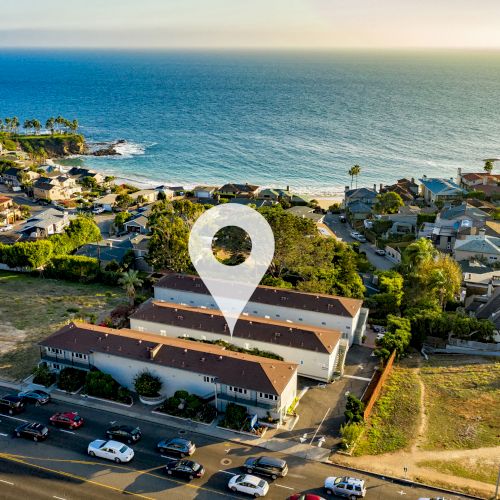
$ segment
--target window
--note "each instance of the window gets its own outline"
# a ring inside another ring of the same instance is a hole
[[[48,348],[48,351],[52,353],[59,354],[63,354],[63,350],[55,348]]]
[[[277,315],[275,316],[279,318],[281,316],[279,314],[275,314]]]
[[[205,376],[203,378],[204,382],[210,383],[214,383],[215,381],[215,377]]]
[[[326,322],[322,322],[322,325],[326,325]]]
[[[73,355],[73,357],[86,360],[88,356],[86,354],[76,353],[72,353]]]
[[[265,399],[273,400],[277,400],[278,398],[278,396],[270,394],[259,392],[259,397]]]
[[[144,331],[144,327],[139,326],[138,328],[137,326],[137,330],[140,331]]]
[[[247,394],[247,390],[245,389],[233,386],[229,386],[229,391],[238,393],[243,394]]]
[[[55,363],[52,363],[52,365],[53,369],[58,370],[60,370],[60,365]]]
[[[166,330],[160,330],[160,334],[163,336],[166,336]]]

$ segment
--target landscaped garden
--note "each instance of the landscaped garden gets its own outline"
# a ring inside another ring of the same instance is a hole
[[[227,403],[226,409],[224,417],[219,425],[224,428],[225,428],[242,432],[246,432],[262,436],[267,429],[266,427],[256,424],[252,427],[251,423],[252,417],[247,412],[246,407],[232,403]]]
[[[174,396],[167,399],[156,411],[174,416],[193,420],[205,423],[210,423],[216,418],[217,414],[216,408],[197,395],[191,394],[186,391],[179,390],[175,392]]]
[[[133,400],[129,390],[121,386],[108,374],[95,370],[93,370],[87,373],[83,390],[83,393],[90,396],[129,405],[133,404]]]

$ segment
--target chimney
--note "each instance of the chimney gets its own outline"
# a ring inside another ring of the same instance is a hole
[[[373,189],[376,193],[377,189],[376,184],[373,184]]]
[[[382,192],[383,188],[383,184],[381,182],[379,185],[379,192]]]
[[[485,239],[486,235],[486,231],[485,228],[480,228],[478,234],[479,232],[479,237],[483,239]]]

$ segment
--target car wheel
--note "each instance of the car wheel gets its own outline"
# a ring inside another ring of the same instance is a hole
[[[253,473],[253,469],[249,468],[246,469],[246,470],[248,474],[252,474]]]
[[[95,453],[93,451],[89,451],[88,453],[91,457],[95,457]]]
[[[167,470],[167,474],[170,475],[174,474],[173,473],[171,470]]]
[[[277,475],[276,474],[272,474],[271,477],[274,481],[275,480],[277,479]]]
[[[165,453],[166,449],[165,451],[165,448],[160,447],[159,449],[160,453]]]
[[[36,436],[34,436],[33,439],[34,442],[37,442],[38,441],[38,437]]]
[[[357,496],[355,495],[351,495],[350,498],[350,500],[357,500]]]
[[[117,457],[113,460],[117,463],[121,463],[121,462],[120,458]]]
[[[190,474],[188,477],[189,477],[189,480],[193,480],[194,478],[194,476]]]
[[[234,486],[232,486],[231,489],[234,493],[235,492],[237,491],[237,488]]]
[[[20,432],[16,432],[16,436],[19,437],[21,437],[21,433]]]
[[[186,454],[184,453],[180,453],[180,457],[183,458],[185,458]]]
[[[12,409],[9,409],[8,413],[10,414],[8,415],[13,415],[13,413],[14,413]]]
[[[326,492],[327,495],[332,495],[333,493],[333,491],[329,489],[327,489]]]
[[[254,496],[255,498],[259,498],[260,496],[260,494],[259,493],[255,493]]]
[[[131,444],[132,442],[131,438],[130,440],[129,438],[127,441],[128,444]]]

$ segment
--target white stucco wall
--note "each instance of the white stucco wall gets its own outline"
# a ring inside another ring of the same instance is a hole
[[[282,357],[287,361],[293,362],[298,364],[298,371],[300,375],[323,381],[329,381],[332,376],[336,358],[338,353],[339,343],[335,348],[331,354],[305,350],[258,341],[254,339],[248,339],[237,337],[231,337],[211,332],[195,330],[130,318],[130,325],[132,329],[175,338],[185,336],[195,338],[201,340],[217,340],[221,339],[246,349],[256,348],[274,353]]]
[[[265,304],[253,302],[248,302],[243,312],[254,316],[282,321],[290,321],[299,325],[307,325],[340,330],[349,340],[349,346],[353,343],[354,332],[358,319],[359,313],[354,317],[323,313],[281,306],[273,306]],[[201,294],[196,293],[163,288],[155,287],[155,299],[173,303],[184,304],[191,306],[219,309],[211,295]]]

